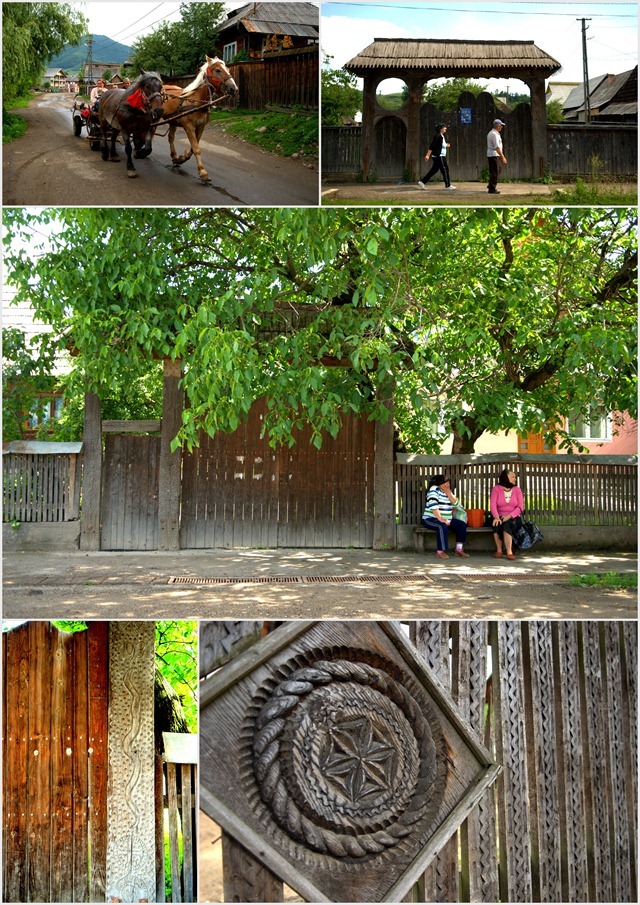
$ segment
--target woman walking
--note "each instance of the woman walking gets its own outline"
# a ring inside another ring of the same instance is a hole
[[[418,183],[419,188],[426,190],[426,183],[438,172],[442,172],[443,178],[445,185],[445,189],[453,190],[457,187],[451,185],[447,157],[447,150],[451,145],[446,140],[445,134],[447,130],[447,126],[439,122],[436,126],[436,133],[432,142],[425,156],[425,160],[429,161],[431,158],[433,162],[431,169]]]

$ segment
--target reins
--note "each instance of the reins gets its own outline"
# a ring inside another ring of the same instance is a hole
[[[157,122],[157,125],[169,124],[171,122],[189,115],[195,112],[209,108],[215,105],[221,101],[227,99],[226,94],[220,97],[175,114],[167,118],[163,117]],[[183,102],[188,99],[182,98]]]

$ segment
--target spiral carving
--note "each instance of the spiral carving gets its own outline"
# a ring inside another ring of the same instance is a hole
[[[253,769],[261,797],[275,821],[290,838],[315,851],[341,858],[362,858],[388,851],[412,833],[434,799],[442,794],[443,780],[436,761],[437,746],[428,719],[430,713],[425,701],[418,703],[406,688],[383,668],[342,658],[320,659],[292,671],[272,689],[257,715],[253,729]]]

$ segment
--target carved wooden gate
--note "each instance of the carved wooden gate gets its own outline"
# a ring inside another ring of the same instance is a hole
[[[3,898],[4,902],[105,901],[107,834],[107,794],[108,624],[92,622],[88,632],[61,633],[48,622],[30,622],[3,635],[3,727],[4,749],[3,782]]]
[[[155,550],[158,546],[158,507],[160,436],[129,434],[105,434],[105,443],[102,494],[102,516],[101,549],[106,550]]]
[[[488,787],[458,831],[449,823],[450,841],[427,848],[426,861],[440,850],[417,880],[408,900],[427,902],[637,901],[637,624],[633,622],[501,622],[414,622],[407,627],[416,650],[406,647],[393,681],[414,663],[416,652],[451,695],[470,730],[493,752],[502,769],[496,784]],[[354,623],[357,643],[337,634],[337,623],[327,623],[333,642],[321,645],[328,664],[310,663],[303,644],[292,640],[293,626],[275,630],[258,643],[261,627],[255,623],[201,624],[204,673],[228,660],[232,661],[202,683],[202,807],[223,826],[225,901],[282,901],[282,878],[308,898],[317,861],[342,880],[325,891],[325,901],[373,901],[369,866],[380,856],[373,851],[365,857],[350,845],[375,844],[375,820],[388,815],[378,800],[366,832],[363,823],[345,843],[346,855],[322,852],[335,821],[348,812],[353,829],[356,809],[394,774],[388,749],[401,721],[392,730],[379,714],[369,733],[361,733],[351,691],[335,694],[335,660],[353,660],[353,650],[364,643],[376,664],[360,659],[361,677],[343,675],[344,686],[372,687],[376,669],[390,676],[388,659],[372,648],[367,623]],[[236,757],[248,787],[249,806],[224,800],[211,774],[211,749],[228,761]],[[345,723],[329,743],[310,729],[314,722],[329,728],[340,712]],[[385,828],[389,857],[395,850],[393,820]],[[351,791],[340,798],[330,785],[332,776]],[[246,678],[253,683],[253,699],[249,701],[241,685]],[[291,840],[283,852],[279,840],[285,833]],[[237,711],[233,717],[224,702],[227,697]],[[455,763],[457,755],[447,747],[446,756]],[[296,866],[292,851],[304,853]],[[265,844],[264,827],[273,828]],[[240,735],[231,727],[239,719]],[[308,628],[299,625],[300,638]],[[322,688],[324,697],[312,698]]]
[[[201,445],[190,453],[184,452],[181,521],[181,548],[253,547],[371,547],[373,540],[373,503],[374,423],[345,415],[343,426],[336,439],[324,434],[320,451],[310,444],[310,429],[302,430],[293,448],[272,449],[265,438],[261,438],[262,420],[261,404],[255,404],[247,421],[232,434],[219,434],[212,438],[201,436]]]

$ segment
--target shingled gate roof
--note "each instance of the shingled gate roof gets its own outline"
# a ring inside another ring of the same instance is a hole
[[[396,39],[376,38],[374,42],[345,64],[344,68],[358,75],[364,75],[376,70],[394,70],[405,69],[428,72],[434,77],[450,77],[458,75],[490,77],[495,76],[509,76],[518,77],[519,73],[528,72],[548,76],[562,68],[561,64],[535,45],[533,41],[488,41],[421,39]]]

